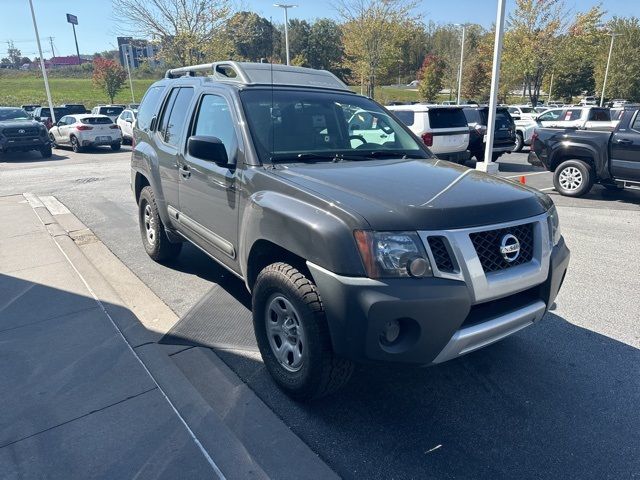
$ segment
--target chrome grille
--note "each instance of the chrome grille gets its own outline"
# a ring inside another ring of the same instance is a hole
[[[454,272],[454,265],[445,243],[446,240],[440,236],[428,236],[428,242],[438,270],[445,272]]]
[[[27,127],[23,128],[6,128],[2,130],[3,135],[7,137],[16,138],[30,137],[39,135],[39,129],[35,127]],[[20,132],[22,130],[25,132]]]
[[[503,270],[515,266],[527,263],[531,261],[533,257],[534,246],[533,223],[518,225],[500,229],[471,233],[469,235],[477,254],[483,268],[486,273]],[[500,251],[500,244],[503,237],[508,234],[514,235],[520,243],[520,253],[514,261],[509,262],[504,259]]]

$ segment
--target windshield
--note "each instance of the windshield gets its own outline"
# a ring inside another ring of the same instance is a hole
[[[264,90],[241,91],[242,102],[258,155],[263,162],[281,161],[364,160],[371,158],[413,157],[431,158],[422,146],[395,120],[386,113],[378,104],[364,97],[346,94],[302,91]]]
[[[109,115],[111,116],[118,115],[125,109],[121,107],[101,107],[99,111],[100,114],[105,115]]]
[[[0,109],[0,121],[9,120],[29,120],[30,117],[25,110],[18,108],[13,109]]]

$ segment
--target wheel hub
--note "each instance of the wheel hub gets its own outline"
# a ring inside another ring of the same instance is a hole
[[[155,221],[151,207],[151,205],[147,203],[144,209],[144,224],[146,235],[147,240],[149,244],[154,245],[155,241]]]
[[[272,352],[279,363],[282,367],[291,372],[299,371],[303,365],[303,351],[306,346],[304,330],[300,322],[300,315],[290,301],[280,294],[274,294],[267,302],[265,317],[266,330],[269,343]]]
[[[562,187],[566,190],[572,191],[578,189],[582,185],[583,179],[582,173],[578,168],[574,167],[567,167],[560,172],[559,178],[559,182]]]

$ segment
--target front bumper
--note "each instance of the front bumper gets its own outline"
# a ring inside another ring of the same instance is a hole
[[[48,137],[37,136],[39,137],[31,137],[18,139],[10,138],[0,138],[0,152],[21,152],[36,150],[40,150],[49,146],[50,144]]]
[[[311,263],[307,265],[317,285],[325,308],[334,349],[338,355],[360,362],[397,362],[415,364],[430,364],[444,362],[488,345],[540,320],[556,298],[567,269],[570,253],[563,240],[550,252],[543,281],[533,286],[500,298],[489,298],[478,301],[465,282],[449,278],[397,279],[374,280],[366,278],[340,276]],[[382,333],[387,323],[397,319],[402,329],[398,341],[390,345],[385,342]]]

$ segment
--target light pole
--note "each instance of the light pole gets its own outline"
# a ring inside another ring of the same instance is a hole
[[[462,28],[461,50],[458,77],[457,100],[457,104],[460,105],[461,101],[461,86],[462,78],[463,64],[464,50],[465,40],[466,24],[454,24],[457,26],[461,26]]]
[[[603,105],[605,93],[609,70],[613,47],[614,42],[614,38],[622,34],[617,34],[613,32],[607,34],[611,36],[610,48],[608,55],[602,91],[600,101],[600,107],[604,106]]]
[[[283,8],[284,12],[284,17],[285,21],[284,25],[285,35],[286,61],[286,65],[290,65],[289,41],[288,36],[288,9],[297,7],[299,5],[291,4],[274,4],[275,7]]]
[[[491,90],[489,102],[486,145],[485,145],[484,162],[477,162],[476,169],[490,173],[498,173],[498,165],[492,162],[492,154],[494,138],[497,97],[499,84],[501,56],[503,43],[504,31],[505,4],[507,0],[498,0],[498,4],[496,22],[496,30],[494,48],[491,85]]]
[[[123,44],[121,48],[123,48],[123,52],[127,68],[127,71],[129,79],[131,94],[132,99],[132,103],[135,103],[134,91],[133,88],[130,67],[130,60],[128,52],[129,47],[131,49],[130,44]]]
[[[49,86],[47,74],[43,57],[42,52],[40,40],[33,5],[32,0],[29,0],[29,2],[35,33],[39,54],[41,67],[48,101],[51,118],[52,123],[55,124],[56,122],[55,114],[53,108],[53,104]]]

